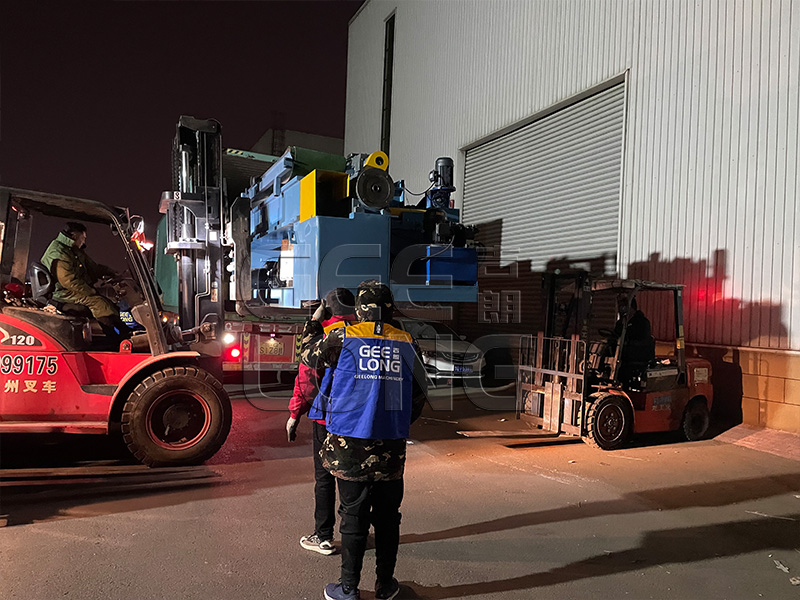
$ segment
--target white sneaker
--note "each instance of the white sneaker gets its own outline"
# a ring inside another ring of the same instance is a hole
[[[332,540],[320,540],[316,533],[308,536],[303,536],[300,540],[300,545],[305,549],[317,552],[324,555],[330,555],[335,552],[335,548],[332,543]]]

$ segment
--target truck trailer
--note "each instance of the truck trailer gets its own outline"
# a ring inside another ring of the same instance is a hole
[[[294,371],[297,367],[300,333],[320,298],[336,286],[355,290],[364,279],[377,279],[390,285],[400,306],[413,308],[477,300],[477,251],[474,243],[475,229],[459,223],[459,211],[452,207],[453,163],[450,158],[439,158],[430,174],[431,185],[417,201],[412,199],[402,180],[395,182],[389,174],[389,157],[383,152],[342,156],[291,146],[279,157],[223,148],[220,122],[184,116],[178,121],[172,156],[172,189],[161,194],[160,211],[163,215],[156,242],[155,271],[166,306],[172,306],[182,329],[202,326],[207,314],[222,314],[223,345],[222,364],[227,373],[254,371]]]

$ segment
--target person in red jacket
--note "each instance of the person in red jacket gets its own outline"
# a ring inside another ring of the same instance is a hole
[[[326,420],[326,409],[332,374],[327,372],[320,374],[310,365],[315,364],[320,345],[325,335],[336,328],[348,325],[356,321],[354,306],[355,302],[353,294],[345,288],[336,288],[325,296],[317,313],[307,322],[303,333],[300,363],[289,408],[290,415],[286,425],[288,441],[296,440],[296,432],[300,417],[305,413],[312,422],[312,442],[315,476],[315,529],[313,534],[301,537],[300,544],[303,548],[326,555],[334,554],[335,549],[332,543],[335,521],[336,479],[322,465],[320,451],[327,435]]]

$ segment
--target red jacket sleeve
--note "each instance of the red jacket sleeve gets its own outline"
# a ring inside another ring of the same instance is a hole
[[[298,418],[302,415],[308,412],[318,392],[319,383],[317,374],[315,370],[309,366],[301,362],[298,370],[298,374],[295,380],[293,394],[289,404],[289,410],[292,418]]]

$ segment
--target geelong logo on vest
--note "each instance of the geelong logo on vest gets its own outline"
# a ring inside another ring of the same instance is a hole
[[[359,371],[355,376],[356,379],[365,379],[393,381],[402,381],[401,370],[402,366],[401,361],[400,347],[387,347],[371,346],[364,344],[359,347],[358,354],[358,365]]]

